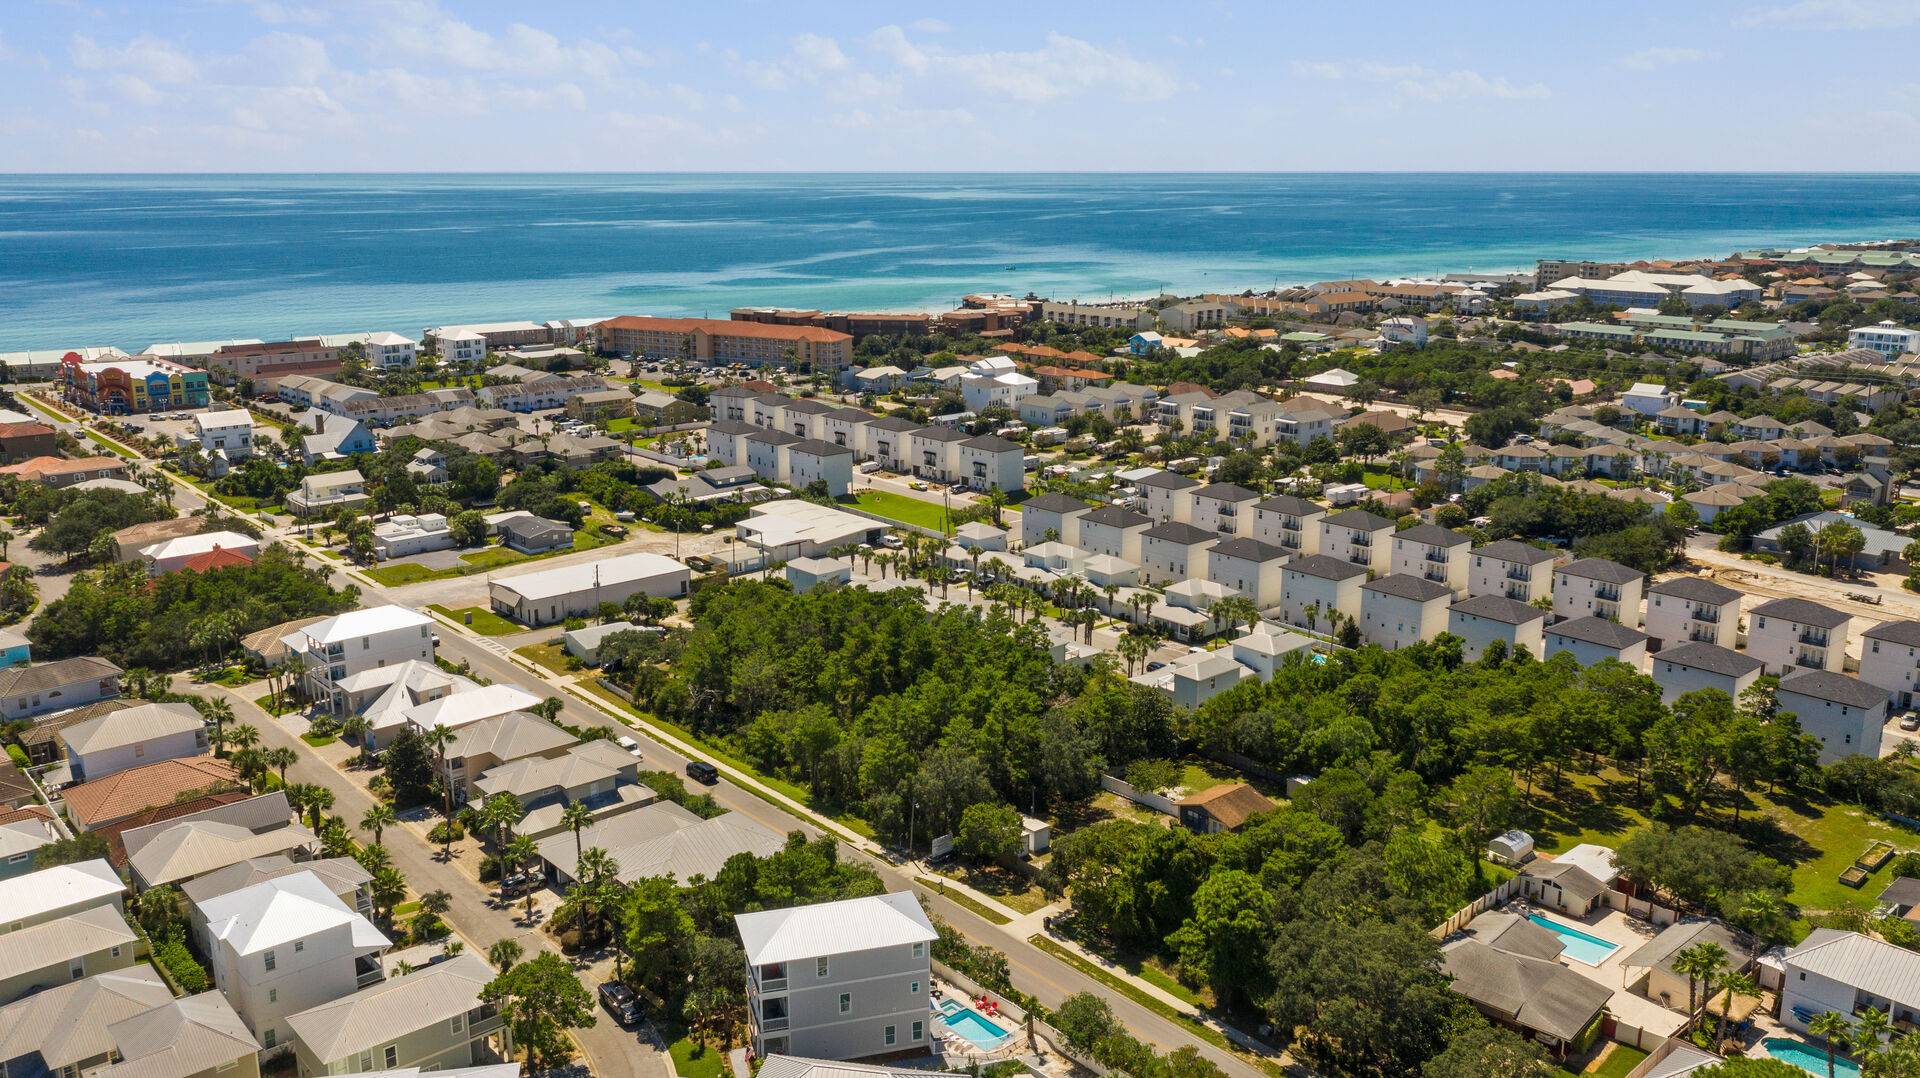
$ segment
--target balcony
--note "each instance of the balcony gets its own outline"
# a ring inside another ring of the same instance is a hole
[[[1436,582],[1446,583],[1447,574],[1444,567],[1430,566],[1423,573],[1424,578]]]
[[[363,988],[386,980],[385,971],[377,956],[363,955],[355,958],[356,987]]]
[[[1594,596],[1596,600],[1613,603],[1619,602],[1621,598],[1621,591],[1617,586],[1609,585],[1603,585],[1595,589]]]
[[[1285,549],[1296,550],[1300,548],[1301,544],[1300,538],[1296,535],[1288,535],[1284,534],[1279,537],[1279,546]]]
[[[1697,607],[1690,612],[1689,616],[1692,621],[1710,624],[1717,624],[1720,620],[1720,615],[1717,608]]]
[[[1824,648],[1829,644],[1829,634],[1824,630],[1803,630],[1797,637],[1798,643]]]
[[[1372,538],[1370,534],[1364,533],[1353,533],[1349,540],[1349,545],[1360,548],[1370,548],[1372,545]]]
[[[1446,554],[1442,551],[1430,548],[1423,556],[1423,560],[1429,563],[1444,565],[1448,560]]]
[[[1347,560],[1352,563],[1365,565],[1371,563],[1371,558],[1365,550],[1354,550],[1349,552]]]
[[[1718,638],[1717,633],[1708,629],[1695,628],[1689,631],[1688,637],[1689,641],[1717,643]]]
[[[1513,600],[1523,602],[1530,602],[1527,587],[1510,585],[1505,590],[1506,597]]]
[[[1525,566],[1511,565],[1505,572],[1505,578],[1511,581],[1531,582],[1531,574]]]

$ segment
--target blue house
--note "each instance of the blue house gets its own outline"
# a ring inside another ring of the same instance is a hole
[[[22,634],[10,629],[0,629],[0,670],[28,663],[30,659],[30,643]]]
[[[1128,344],[1129,351],[1135,355],[1146,355],[1163,346],[1164,339],[1162,334],[1152,331],[1143,331],[1135,334],[1129,339]]]

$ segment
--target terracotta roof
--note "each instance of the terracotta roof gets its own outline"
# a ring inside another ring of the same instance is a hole
[[[33,422],[14,422],[10,423],[0,423],[0,439],[50,435],[54,433],[54,428],[43,423]]]
[[[645,316],[621,316],[595,324],[597,328],[627,329],[660,332],[689,333],[703,330],[715,336],[753,337],[782,340],[807,340],[824,343],[852,341],[851,335],[819,327],[783,325],[716,319],[664,318]]]
[[[180,570],[195,572],[206,572],[222,568],[251,566],[254,560],[242,553],[217,546],[211,550],[190,558],[181,564]]]
[[[1182,808],[1194,807],[1202,809],[1229,829],[1237,828],[1254,814],[1273,810],[1274,804],[1246,783],[1224,784],[1182,799],[1176,805]]]
[[[11,466],[0,468],[0,474],[14,474],[29,478],[91,471],[109,468],[124,468],[124,464],[120,457],[102,455],[71,459],[48,456],[35,457]]]
[[[170,805],[181,795],[192,791],[218,789],[238,784],[238,774],[226,762],[207,757],[196,757],[161,761],[67,788],[61,793],[69,814],[83,830],[90,830],[99,824],[113,822],[154,807]]]

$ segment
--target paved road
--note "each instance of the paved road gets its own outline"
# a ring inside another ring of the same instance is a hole
[[[962,905],[918,888],[926,907],[972,940],[992,946],[1006,953],[1015,986],[1050,1006],[1077,992],[1092,992],[1107,998],[1117,1018],[1136,1036],[1164,1051],[1191,1044],[1234,1078],[1262,1078],[1264,1072],[1236,1056],[1197,1039],[1179,1025],[1029,944],[1024,936],[980,917]],[[439,861],[436,850],[407,828],[391,829],[387,844],[395,864],[417,890],[446,889],[453,898],[448,919],[471,946],[482,952],[497,939],[515,937],[529,954],[536,948],[558,950],[549,937],[492,905],[490,892],[464,873]],[[359,833],[356,822],[371,804],[368,794],[253,703],[231,692],[236,714],[259,728],[266,745],[292,747],[300,758],[289,770],[289,781],[317,783],[335,792],[334,811]],[[602,1015],[599,1024],[578,1034],[594,1075],[604,1078],[654,1078],[671,1070],[664,1055],[647,1047],[637,1035],[621,1031]],[[465,661],[482,677],[533,686],[543,678],[508,660],[506,647],[449,630],[442,632],[439,653],[453,663]],[[570,725],[594,725],[627,733],[639,743],[648,767],[680,772],[687,758],[547,684],[565,703],[560,717]],[[819,830],[729,782],[723,781],[708,791],[724,806],[781,833],[798,829],[812,837]],[[388,602],[415,607],[421,600],[348,575],[338,564],[312,559],[333,572],[336,584],[358,586],[367,606]],[[843,844],[844,853],[876,869],[890,890],[914,889],[909,875],[888,862]],[[204,498],[185,484],[177,484],[176,505],[185,511],[204,503]],[[274,529],[282,537],[294,529]]]

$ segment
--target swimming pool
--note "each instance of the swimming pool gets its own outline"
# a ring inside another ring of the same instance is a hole
[[[1528,914],[1528,920],[1550,931],[1560,939],[1563,945],[1563,956],[1595,967],[1605,961],[1611,953],[1618,949],[1618,945],[1580,931],[1538,914]]]
[[[982,1051],[991,1051],[1004,1045],[1011,1036],[1007,1030],[984,1017],[970,1007],[951,999],[942,1001],[938,1011],[942,1022],[952,1032]]]
[[[1823,1076],[1827,1074],[1827,1056],[1825,1050],[1797,1040],[1777,1037],[1767,1039],[1762,1043],[1766,1054],[1775,1059],[1794,1065],[1812,1074]],[[1861,1069],[1859,1065],[1841,1056],[1835,1056],[1833,1073],[1837,1078],[1860,1078]]]

